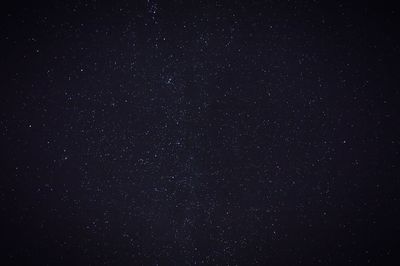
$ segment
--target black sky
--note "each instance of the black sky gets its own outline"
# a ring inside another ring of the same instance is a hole
[[[1,167],[0,195],[2,240],[1,257],[5,265],[387,265],[395,265],[398,260],[399,210],[399,38],[398,33],[399,9],[389,2],[372,4],[348,1],[147,1],[62,1],[18,3],[1,7],[1,95],[0,99]]]

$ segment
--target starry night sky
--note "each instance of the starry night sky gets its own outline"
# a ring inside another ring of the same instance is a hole
[[[18,3],[1,7],[1,76],[0,119],[1,175],[0,186],[2,265],[361,265],[394,265],[399,259],[400,197],[399,48],[398,26],[400,10],[388,2],[384,5],[350,1],[139,1],[62,1]]]

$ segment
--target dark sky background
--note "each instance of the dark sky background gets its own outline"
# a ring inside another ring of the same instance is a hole
[[[397,265],[400,227],[399,166],[400,134],[399,115],[399,9],[389,2],[379,1],[373,4],[351,1],[110,1],[106,4],[94,1],[41,1],[19,2],[1,7],[1,76],[0,83],[1,177],[0,181],[2,265],[369,265]]]

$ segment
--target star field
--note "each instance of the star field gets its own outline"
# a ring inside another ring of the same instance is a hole
[[[394,265],[398,252],[397,241],[400,229],[398,87],[399,40],[397,28],[399,9],[389,3],[385,6],[352,1],[122,1],[101,2],[92,0],[17,3],[2,8],[0,36],[1,42],[1,170],[0,195],[3,265]]]

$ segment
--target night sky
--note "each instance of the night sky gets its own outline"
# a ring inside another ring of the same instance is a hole
[[[398,265],[400,230],[400,97],[399,34],[400,10],[389,2],[378,1],[374,4],[351,1],[139,1],[48,1],[17,2],[1,7],[0,149],[1,265],[339,265]]]

